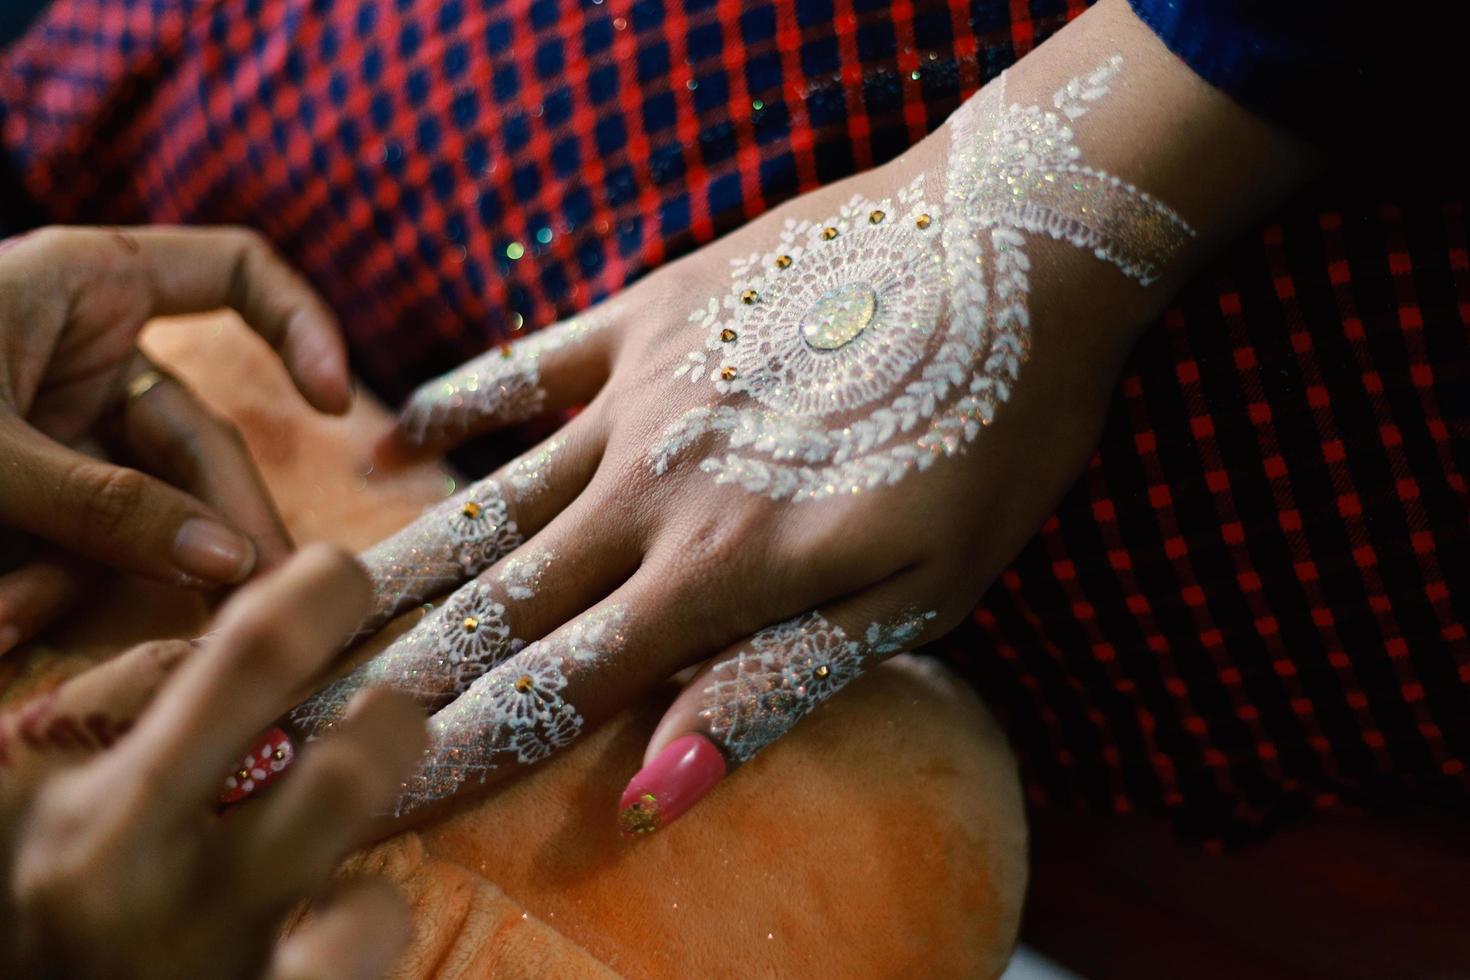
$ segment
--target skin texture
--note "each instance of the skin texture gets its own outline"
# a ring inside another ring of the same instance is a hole
[[[331,660],[343,634],[366,607],[368,586],[360,568],[339,550],[318,544],[304,551],[227,603],[205,640],[141,645],[0,717],[0,871],[6,884],[0,904],[0,967],[12,975],[164,977],[181,976],[360,977],[381,974],[406,938],[401,905],[382,882],[345,888],[322,902],[317,918],[276,951],[275,930],[293,903],[320,891],[328,874],[375,810],[391,799],[424,740],[417,710],[404,696],[377,689],[359,697],[333,740],[321,740],[296,767],[291,786],[249,812],[218,821],[211,809],[222,769],[245,741]]]
[[[721,740],[733,767],[751,753],[717,728],[710,691],[720,666],[761,648],[765,629],[814,611],[823,618],[822,636],[861,643],[861,667],[942,636],[960,620],[1053,508],[1094,447],[1109,391],[1136,334],[1198,260],[1309,173],[1312,156],[1200,81],[1120,2],[1104,0],[1022,61],[1007,75],[1006,102],[1051,107],[1054,93],[1116,59],[1128,68],[1074,126],[1084,162],[1132,183],[1172,206],[1198,231],[1148,289],[1082,249],[1038,235],[1028,237],[1029,351],[1008,399],[965,449],[897,482],[814,501],[776,499],[716,481],[697,464],[720,447],[707,439],[659,472],[649,466],[650,449],[673,422],[711,397],[674,373],[700,336],[689,317],[707,298],[731,295],[731,260],[770,252],[788,220],[825,220],[856,194],[869,201],[897,201],[918,175],[932,182],[945,172],[949,135],[945,127],[892,163],[808,194],[644,279],[606,304],[553,329],[553,338],[490,353],[463,376],[428,383],[410,402],[382,450],[386,459],[441,449],[468,434],[592,399],[555,437],[561,446],[546,470],[546,490],[505,503],[525,543],[503,562],[540,550],[558,554],[559,574],[529,601],[502,603],[509,634],[532,646],[502,662],[445,705],[442,690],[429,700],[434,751],[408,807],[429,814],[437,802],[501,778],[541,753],[517,749],[526,728],[505,724],[518,680],[558,712],[571,704],[585,729],[617,712],[677,671],[699,667],[648,746],[645,760],[688,731]],[[561,674],[542,682],[546,651],[566,650],[569,635],[614,609],[622,611],[615,643],[592,663],[561,660]],[[899,642],[868,642],[871,629],[906,624]],[[419,656],[418,673],[433,672],[444,650],[430,646]],[[502,574],[497,566],[466,571],[488,584]],[[789,710],[761,741],[777,736],[799,712]],[[471,778],[435,781],[435,774],[467,768]],[[564,742],[547,710],[545,741]],[[753,291],[736,302],[760,303]]]
[[[48,228],[0,243],[0,496],[0,655],[32,635],[75,599],[101,565],[201,588],[236,582],[281,562],[291,549],[290,540],[236,431],[206,409],[188,389],[156,369],[136,346],[137,333],[151,316],[233,307],[278,350],[302,394],[320,411],[341,412],[348,404],[346,359],[335,321],[318,296],[253,233],[237,229],[110,229]]]

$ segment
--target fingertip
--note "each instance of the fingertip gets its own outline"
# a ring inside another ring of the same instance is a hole
[[[724,756],[715,744],[702,734],[690,733],[673,740],[633,777],[625,788],[619,802],[619,829],[625,839],[634,839],[661,829],[680,817],[707,795],[726,776],[727,768]]]
[[[0,628],[0,657],[17,647],[24,638],[24,635],[18,626],[14,624],[2,624]]]
[[[287,336],[292,338],[291,371],[300,391],[312,407],[322,412],[338,415],[348,412],[352,399],[351,380],[340,331],[334,319],[324,312],[309,310],[297,310],[287,325]]]

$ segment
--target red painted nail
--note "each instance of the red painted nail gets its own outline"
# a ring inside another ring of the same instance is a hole
[[[656,830],[675,820],[706,795],[726,774],[726,763],[719,749],[703,735],[691,734],[678,738],[663,749],[656,758],[637,773],[625,788],[620,801],[620,826],[623,836],[630,839]]]
[[[278,779],[291,764],[294,758],[294,745],[285,731],[278,727],[273,727],[263,734],[252,751],[246,755],[227,777],[217,801],[220,806],[228,806],[254,795]]]

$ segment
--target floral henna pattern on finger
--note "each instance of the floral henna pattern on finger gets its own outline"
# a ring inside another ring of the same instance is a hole
[[[758,632],[738,655],[714,666],[704,693],[706,705],[699,715],[707,724],[711,739],[722,747],[732,762],[743,763],[785,734],[806,715],[868,669],[875,662],[911,646],[937,612],[907,614],[891,624],[871,624],[860,641],[849,638],[843,630],[815,611]]]
[[[542,356],[581,341],[601,325],[604,317],[588,313],[552,326],[512,344],[504,344],[419,387],[413,394],[399,417],[398,429],[411,445],[420,446],[456,440],[492,426],[510,425],[528,420],[542,413],[547,393],[542,386],[539,363]]]
[[[493,771],[508,764],[532,765],[570,744],[581,734],[585,723],[581,711],[564,696],[570,680],[616,656],[624,647],[623,623],[626,615],[623,605],[611,605],[590,613],[547,639],[534,643],[475,681],[458,699],[432,717],[429,724],[431,744],[417,772],[406,782],[394,815],[399,816],[452,795],[471,782],[484,783]]]
[[[942,179],[920,175],[891,198],[875,202],[857,195],[825,221],[787,220],[775,250],[734,261],[732,289],[690,315],[705,341],[676,368],[674,377],[712,389],[712,404],[690,410],[667,427],[649,453],[649,468],[658,475],[710,435],[722,435],[731,452],[705,457],[698,465],[716,479],[774,499],[813,500],[889,485],[965,449],[1009,397],[1028,352],[1030,283],[1026,236],[1041,234],[1090,252],[1142,285],[1150,285],[1195,233],[1178,214],[1128,183],[1082,163],[1072,126],[1106,96],[1123,63],[1117,56],[1088,75],[1075,78],[1053,95],[1053,112],[1006,102],[1004,75],[969,101],[952,118],[948,162]]]
[[[352,698],[362,689],[377,685],[389,686],[412,696],[421,704],[434,708],[468,688],[477,678],[524,647],[524,642],[514,638],[505,620],[505,606],[497,600],[490,586],[481,580],[462,587],[380,654],[291,710],[291,724],[315,739],[342,719]]]
[[[512,491],[508,496],[499,478],[489,477],[431,508],[407,527],[364,552],[360,557],[374,586],[371,610],[349,641],[349,645],[368,637],[405,610],[424,603],[488,569],[525,542],[520,529],[509,513],[509,499],[525,504],[548,487],[547,470],[565,442],[557,438],[510,464],[505,475]]]

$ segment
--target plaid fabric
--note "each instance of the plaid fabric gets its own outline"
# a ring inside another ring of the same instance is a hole
[[[2,62],[3,141],[28,192],[54,221],[242,222],[262,228],[342,312],[358,371],[389,399],[520,329],[541,326],[801,191],[891,157],[935,126],[968,94],[1074,15],[1082,4],[725,0],[59,0]],[[1463,198],[1354,173],[1304,193],[1201,275],[1142,342],[1120,384],[1101,448],[1075,488],[944,651],[1009,723],[1035,802],[1171,808],[1186,831],[1218,842],[1260,831],[1293,814],[1356,794],[1422,792],[1463,805],[1470,796],[1470,651],[1463,624],[1470,590],[1464,459],[1470,448],[1470,283]]]

